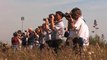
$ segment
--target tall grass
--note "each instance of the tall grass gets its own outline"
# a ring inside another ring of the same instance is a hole
[[[15,54],[11,48],[4,52],[3,53],[3,49],[1,47],[0,50],[0,60],[106,60],[107,58],[107,44],[105,44],[104,40],[103,43],[100,37],[96,35],[97,36],[93,37],[91,35],[90,40],[90,46],[88,47],[87,48],[85,51],[83,51],[81,55],[79,54],[75,54],[75,53],[74,49],[73,51],[71,47],[65,47],[60,50],[62,51],[60,51],[56,54],[53,50],[52,48],[47,48],[49,49],[45,48],[42,50],[41,50],[37,47],[35,47],[35,48],[31,50],[25,50],[27,49],[18,50]]]

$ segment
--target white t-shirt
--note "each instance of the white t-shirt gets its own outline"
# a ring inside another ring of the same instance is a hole
[[[49,31],[45,31],[45,39],[46,41],[51,40],[51,30],[47,30]]]
[[[82,41],[86,44],[89,44],[89,39],[88,41],[89,35],[89,29],[85,22],[84,22],[83,18],[80,17],[76,22],[75,25],[75,27],[77,31],[76,33],[78,37],[80,37],[84,39],[84,41]]]
[[[63,21],[61,21],[57,23],[54,28],[55,28],[56,34],[56,39],[62,39],[64,32],[63,34],[64,29],[64,25]]]

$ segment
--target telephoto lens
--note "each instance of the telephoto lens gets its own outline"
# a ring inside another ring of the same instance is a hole
[[[43,21],[46,21],[46,18],[43,18]]]
[[[55,20],[55,14],[49,14],[49,19],[48,17],[49,24],[51,21],[53,15],[54,17],[54,22]]]

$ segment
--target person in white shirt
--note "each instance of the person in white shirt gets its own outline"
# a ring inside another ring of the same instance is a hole
[[[57,11],[55,16],[56,17],[52,16],[51,22],[52,30],[52,36],[51,36],[53,40],[52,44],[55,49],[56,54],[57,53],[57,49],[58,51],[60,47],[62,42],[63,35],[64,33],[63,34],[64,28],[64,24],[62,20],[62,19],[64,16],[64,15],[61,11]],[[55,18],[56,18],[56,21],[58,22],[55,22]]]
[[[72,43],[73,45],[72,41],[75,37],[76,36],[75,32],[72,28],[72,24],[71,15],[69,12],[66,12],[64,16],[66,18],[68,22],[67,29],[66,27],[66,32],[64,33],[68,32],[68,36],[67,37],[64,35],[67,39],[66,38],[66,42],[65,45],[70,46],[72,47]]]
[[[81,17],[79,18],[78,19],[75,24],[74,26],[75,26],[76,31],[77,30],[76,34],[77,32],[77,37],[79,37],[83,38],[83,45],[86,46],[84,45],[89,45],[89,39],[88,41],[89,35],[89,31],[88,27],[82,18]]]
[[[74,39],[73,40],[74,49],[77,45],[77,44],[81,47],[88,46],[89,44],[89,38],[88,40],[89,36],[89,29],[87,25],[83,19],[81,10],[78,8],[73,8],[70,13],[70,14],[69,18],[65,18],[69,21],[68,22],[72,23],[71,24],[72,30],[74,30],[76,35]]]

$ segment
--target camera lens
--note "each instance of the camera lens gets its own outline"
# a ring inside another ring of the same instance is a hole
[[[65,17],[70,17],[70,14],[69,13],[65,13]]]
[[[43,18],[43,21],[46,21],[46,18]]]

